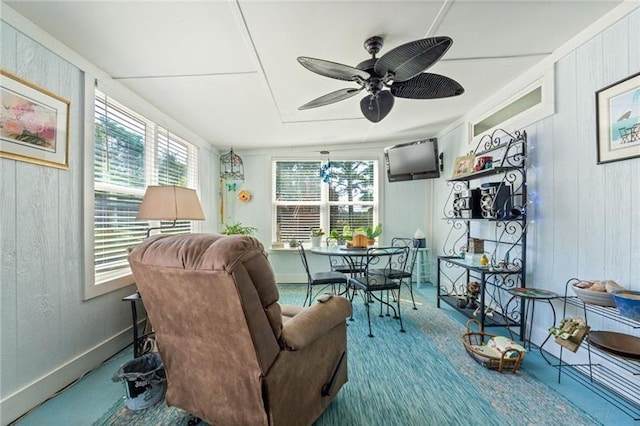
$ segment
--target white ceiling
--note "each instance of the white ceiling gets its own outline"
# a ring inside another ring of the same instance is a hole
[[[434,135],[618,5],[622,1],[607,0],[521,1],[448,0],[402,1],[271,1],[249,0],[225,1],[2,1],[216,147],[241,149],[275,147],[319,146],[386,141],[407,141]],[[454,40],[453,47],[428,71],[449,76],[463,85],[466,93],[455,98],[432,100],[397,99],[391,113],[379,123],[371,123],[362,116],[359,108],[360,95],[324,107],[299,111],[298,106],[329,92],[358,85],[324,77],[304,69],[295,59],[299,56],[308,56],[353,66],[370,57],[363,47],[364,40],[373,35],[384,36],[384,46],[378,56],[403,43],[436,35],[446,35]]]

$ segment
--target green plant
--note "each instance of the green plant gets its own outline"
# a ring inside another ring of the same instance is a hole
[[[220,233],[226,235],[251,235],[258,230],[254,227],[244,226],[239,222],[231,224],[225,224],[225,229]]]
[[[333,238],[340,240],[352,240],[353,234],[353,232],[348,224],[343,227],[342,233],[336,230],[332,230],[330,233],[330,237]]]
[[[322,228],[312,228],[311,231],[311,236],[314,237],[319,237],[324,235],[324,230],[323,232]]]
[[[366,234],[368,239],[372,240],[381,235],[382,231],[382,224],[380,223],[374,228],[371,227],[373,226],[367,226],[364,230],[365,234]]]

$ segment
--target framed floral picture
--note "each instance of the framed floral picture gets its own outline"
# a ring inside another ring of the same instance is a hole
[[[640,73],[638,73],[619,81],[596,92],[597,136],[597,163],[599,164],[628,159],[640,156]]]
[[[0,156],[11,159],[64,169],[68,169],[69,165],[69,101],[43,88],[24,80],[8,71],[0,69],[0,99],[1,103],[0,116]]]

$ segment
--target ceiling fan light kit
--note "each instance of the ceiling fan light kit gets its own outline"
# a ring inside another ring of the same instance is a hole
[[[366,40],[364,44],[365,49],[372,57],[360,63],[355,67],[315,58],[305,57],[297,57],[298,62],[307,69],[323,76],[340,80],[356,82],[360,87],[340,89],[315,99],[299,107],[299,111],[327,105],[349,98],[366,89],[368,93],[360,102],[361,112],[370,122],[379,122],[388,115],[394,105],[395,97],[417,99],[436,99],[461,95],[465,90],[458,82],[446,76],[423,72],[443,57],[453,42],[450,37],[440,36],[417,40],[406,43],[391,50],[380,57],[376,57],[383,45],[383,37],[375,36]]]

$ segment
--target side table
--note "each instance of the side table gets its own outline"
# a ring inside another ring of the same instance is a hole
[[[521,339],[525,348],[531,349],[531,334],[535,311],[535,302],[542,301],[548,303],[551,308],[553,315],[553,319],[552,326],[555,326],[556,320],[556,311],[551,301],[561,297],[559,294],[545,289],[527,288],[512,288],[507,291],[513,296],[507,303],[506,309],[509,313],[508,306],[518,296],[525,305],[523,323],[528,325],[524,329]],[[541,355],[550,366],[551,363],[544,354],[543,347],[549,339],[551,335],[547,333],[547,336],[539,347]],[[508,328],[512,338],[512,333],[510,328]]]
[[[148,317],[145,321],[145,328],[141,336],[138,330],[138,320],[136,303],[138,302],[142,303],[142,299],[139,293],[138,292],[123,298],[122,301],[128,301],[131,305],[133,328],[133,342],[134,358],[137,358],[148,352],[152,349],[145,344],[149,339],[153,339],[154,335],[153,331],[145,332],[148,327]]]

